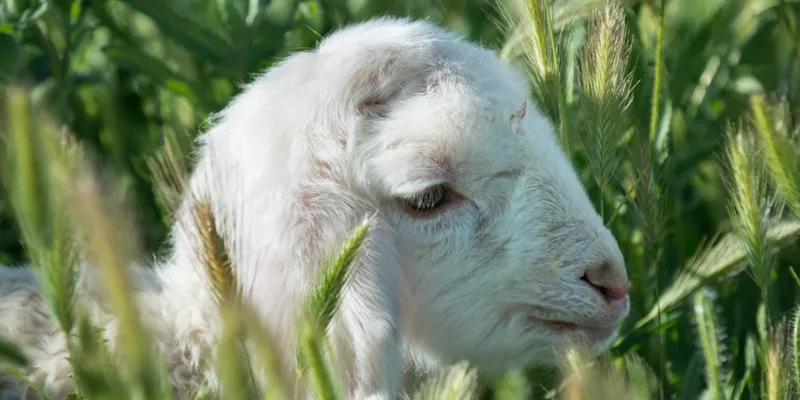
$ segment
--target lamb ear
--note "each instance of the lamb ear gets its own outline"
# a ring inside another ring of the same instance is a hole
[[[371,69],[367,69],[360,73],[353,79],[351,88],[352,92],[352,106],[354,110],[358,115],[366,118],[383,116],[390,100],[399,94],[401,87],[396,84],[397,77],[392,74],[396,59],[394,58],[388,58],[378,65],[370,65]]]
[[[426,68],[425,61],[411,57],[401,49],[377,51],[373,54],[365,55],[354,62],[347,74],[345,91],[351,111],[355,112],[360,118],[378,118],[385,115],[391,102],[406,92],[424,89],[425,85],[424,73]]]
[[[426,85],[425,73],[429,57],[403,48],[386,49],[382,48],[371,51],[365,51],[342,64],[344,77],[340,81],[345,86],[340,89],[343,97],[339,99],[345,107],[344,111],[353,123],[345,139],[346,152],[352,153],[365,135],[369,132],[367,121],[384,118],[388,114],[393,103],[411,93],[425,91]]]

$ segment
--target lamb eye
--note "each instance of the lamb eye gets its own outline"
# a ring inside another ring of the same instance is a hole
[[[434,211],[446,204],[452,199],[452,192],[444,185],[437,185],[414,197],[403,199],[404,206],[413,212],[422,213],[429,213]]]

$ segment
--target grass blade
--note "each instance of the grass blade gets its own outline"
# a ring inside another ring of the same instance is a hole
[[[372,223],[370,218],[360,224],[345,244],[336,259],[325,267],[319,281],[308,297],[306,310],[314,322],[322,331],[326,330],[338,307],[342,294],[351,274],[351,265],[360,251]]]
[[[261,380],[261,386],[262,398],[266,400],[271,399],[287,399],[289,392],[286,387],[286,383],[282,377],[288,376],[282,365],[273,336],[261,322],[255,311],[251,307],[243,306],[241,311],[243,315],[242,319],[247,336],[252,342],[255,352],[255,360],[262,369]]]
[[[299,342],[300,352],[303,362],[303,366],[302,370],[310,375],[312,388],[317,397],[324,400],[331,400],[344,399],[339,388],[335,383],[328,360],[326,349],[324,344],[326,336],[320,325],[311,320],[305,320],[299,327]]]
[[[760,146],[765,154],[766,162],[773,182],[786,198],[790,206],[796,215],[800,216],[800,171],[800,147],[792,141],[791,132],[792,128],[788,116],[788,105],[784,103],[769,106],[762,95],[755,95],[750,97],[750,109],[753,116],[755,128],[754,130],[758,137]]]
[[[528,377],[519,370],[514,370],[507,373],[493,385],[494,397],[495,400],[525,400],[531,398],[532,394],[531,384],[528,380]]]
[[[565,351],[559,358],[559,366],[563,379],[551,398],[557,397],[566,400],[612,400],[621,399],[642,400],[654,398],[652,373],[641,360],[633,355],[623,357],[613,364],[606,359],[593,360],[576,347]]]
[[[792,351],[794,387],[796,392],[800,395],[800,306],[795,310],[792,327],[792,340],[791,351]]]
[[[21,349],[4,339],[0,338],[0,365],[4,365],[19,368],[25,367],[28,363],[28,359],[24,354]]]
[[[135,299],[133,281],[129,273],[136,251],[134,228],[123,204],[121,193],[110,192],[102,190],[98,180],[87,166],[78,167],[70,180],[70,188],[72,195],[71,210],[79,222],[75,228],[82,236],[86,251],[100,275],[110,307],[119,322],[119,340],[121,344],[121,351],[126,367],[125,376],[133,391],[133,398],[153,398],[170,397],[170,392],[164,393],[165,385],[164,367],[151,344],[149,334],[142,323]]]
[[[724,275],[730,277],[735,273],[737,267],[741,267],[747,258],[747,249],[740,241],[735,233],[729,233],[714,241],[712,245],[702,246],[690,259],[673,280],[669,287],[663,293],[657,302],[645,316],[635,323],[633,329],[639,329],[647,324],[656,317],[659,312],[664,313],[677,306],[685,298],[704,284],[709,284],[713,280]],[[800,230],[800,222],[793,220],[771,221],[767,229],[767,234],[770,240],[785,245],[794,241]]]
[[[326,340],[328,327],[340,303],[341,298],[352,273],[352,265],[364,242],[372,222],[372,217],[361,223],[343,246],[339,254],[334,261],[325,266],[320,277],[306,299],[306,306],[298,324],[298,346],[296,356],[297,369],[302,375],[310,371],[313,387],[318,395],[328,398],[340,398],[339,389],[335,388],[326,361]]]
[[[707,394],[711,399],[720,400],[725,398],[722,384],[723,380],[722,365],[722,351],[718,345],[723,336],[720,333],[713,308],[713,303],[707,293],[700,291],[695,294],[693,300],[693,309],[699,337],[700,341],[700,346],[704,356],[708,390]]]
[[[430,379],[422,384],[412,399],[425,400],[445,400],[478,399],[477,370],[470,367],[468,363],[464,362],[460,362],[450,367],[443,373]]]
[[[767,306],[767,315],[769,320],[770,303],[768,289],[770,285],[772,269],[775,263],[775,257],[772,243],[767,232],[767,220],[773,212],[772,207],[773,200],[770,198],[765,180],[764,164],[758,155],[758,149],[752,138],[746,136],[741,129],[737,130],[729,129],[728,134],[727,164],[729,173],[728,184],[732,196],[729,206],[729,213],[734,230],[745,245],[752,278],[762,291],[762,296]]]
[[[588,34],[588,39],[581,52],[581,65],[580,88],[577,106],[579,117],[579,134],[590,169],[600,193],[600,213],[604,216],[604,196],[609,187],[622,159],[618,146],[623,134],[626,130],[626,115],[632,99],[632,75],[626,70],[630,53],[630,48],[626,36],[626,27],[622,10],[616,3],[610,3],[592,20]]]
[[[230,252],[230,248],[218,230],[219,225],[216,216],[212,213],[210,203],[200,200],[195,200],[193,207],[193,213],[195,229],[199,234],[199,243],[194,250],[203,264],[211,292],[217,300],[218,304],[233,302],[238,302],[241,298],[240,288],[235,272]]]
[[[217,353],[217,369],[222,391],[225,399],[240,400],[261,398],[257,392],[251,371],[252,365],[245,347],[244,332],[240,313],[234,304],[226,303],[221,308],[223,327],[223,332],[218,344]]]
[[[175,213],[178,208],[180,201],[188,186],[189,174],[189,157],[192,153],[192,141],[188,134],[182,130],[170,129],[164,136],[164,142],[161,148],[151,157],[147,158],[147,165],[152,175],[157,199],[168,215]],[[172,223],[171,219],[165,222]]]

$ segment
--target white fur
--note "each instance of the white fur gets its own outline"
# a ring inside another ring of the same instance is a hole
[[[577,331],[562,332],[526,322],[531,312],[538,318],[607,326],[613,331],[628,311],[628,297],[610,303],[582,278],[586,274],[607,283],[628,281],[623,259],[614,238],[602,223],[554,136],[554,129],[529,99],[527,81],[493,54],[425,22],[379,18],[343,29],[324,39],[316,51],[297,53],[257,78],[218,115],[209,131],[201,137],[197,164],[190,181],[191,193],[211,200],[222,230],[233,243],[235,267],[250,299],[283,348],[287,368],[292,364],[293,318],[307,289],[314,283],[322,260],[332,256],[365,215],[376,213],[375,223],[330,333],[349,397],[391,399],[403,390],[405,379],[466,359],[490,378],[512,367],[553,363],[558,349],[570,343],[586,346],[595,354],[607,348],[617,333],[592,338]],[[196,232],[191,227],[188,194],[178,213],[171,240],[173,254],[153,271],[141,269],[140,307],[166,355],[172,382],[181,398],[187,398],[205,382],[216,383],[209,359],[218,321],[193,250]],[[55,330],[29,271],[0,269],[0,332],[23,346],[34,360],[27,376],[61,398],[70,388],[63,336]],[[397,197],[412,195],[444,181],[463,197],[444,211],[430,218],[412,218],[398,207]],[[115,319],[94,302],[89,301],[113,343]]]

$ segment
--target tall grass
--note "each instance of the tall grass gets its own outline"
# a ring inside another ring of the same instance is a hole
[[[290,0],[259,2],[185,0],[164,4],[138,0],[34,2],[6,1],[0,7],[0,67],[2,95],[0,173],[6,194],[0,209],[0,239],[0,261],[30,261],[59,330],[66,332],[77,399],[171,398],[163,364],[133,300],[129,266],[143,253],[158,250],[185,185],[192,158],[192,139],[209,113],[219,109],[238,90],[237,83],[295,50],[309,47],[323,34],[344,23],[384,13],[425,16],[499,50],[502,57],[528,73],[537,105],[552,121],[599,211],[621,245],[631,276],[631,314],[609,352],[593,360],[576,351],[565,351],[557,371],[511,371],[496,382],[481,382],[479,372],[463,362],[425,382],[411,398],[716,399],[788,399],[800,396],[800,281],[794,273],[800,253],[794,238],[800,230],[800,133],[798,95],[800,91],[800,3],[790,0],[625,1],[579,0],[497,0],[490,7],[478,0],[444,2],[379,0],[330,2]],[[197,198],[194,210],[201,244],[196,250],[217,300],[224,329],[214,352],[221,385],[202,396],[237,399],[284,398],[298,382],[287,381],[268,330],[241,299],[229,248],[203,198]],[[328,264],[298,319],[297,346],[298,379],[321,398],[343,399],[328,349],[326,332],[351,273],[350,265],[370,227],[366,220]],[[124,333],[119,349],[108,349],[78,295],[83,269],[81,259],[98,266],[107,301]],[[19,379],[28,359],[8,338],[0,338],[0,369]]]

